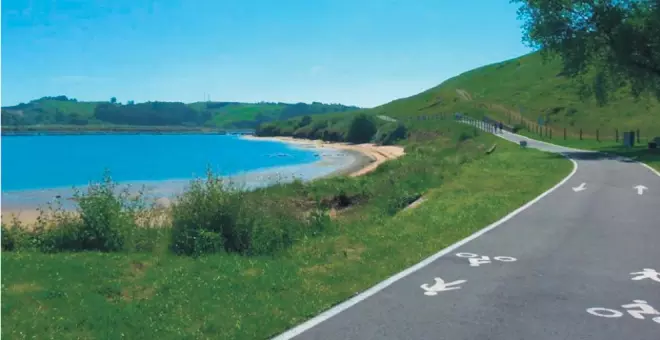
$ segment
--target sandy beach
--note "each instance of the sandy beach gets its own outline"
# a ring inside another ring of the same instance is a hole
[[[401,157],[405,154],[404,148],[400,146],[381,146],[370,143],[359,144],[355,144],[332,142],[327,142],[320,140],[301,139],[290,137],[268,137],[244,136],[241,138],[252,140],[281,141],[302,147],[315,148],[329,148],[336,149],[358,153],[370,160],[368,162],[357,161],[346,169],[341,170],[341,174],[353,177],[366,174],[376,169],[381,164],[387,161]]]
[[[368,143],[362,144],[332,143],[319,140],[300,139],[289,137],[268,137],[242,136],[243,139],[255,141],[273,141],[286,143],[297,148],[312,149],[319,152],[320,158],[317,162],[305,165],[261,170],[231,176],[233,180],[245,183],[261,183],[257,186],[266,186],[272,184],[276,177],[280,176],[289,177],[295,176],[306,181],[335,176],[361,176],[374,170],[384,162],[400,157],[405,154],[403,147],[399,146],[380,146]],[[33,224],[39,216],[39,211],[34,208],[23,208],[7,207],[2,203],[2,221],[8,222],[15,217],[25,224]],[[183,190],[190,180],[182,180],[180,181],[169,181],[168,195]],[[42,195],[55,195],[49,190],[44,190]]]

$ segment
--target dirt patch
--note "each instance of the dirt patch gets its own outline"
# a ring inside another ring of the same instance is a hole
[[[241,272],[241,275],[245,277],[253,277],[260,276],[263,272],[261,269],[257,268],[249,268]]]
[[[466,90],[460,89],[456,89],[456,92],[458,96],[462,99],[466,101],[472,101],[473,99],[471,95]]]
[[[153,297],[155,293],[155,287],[135,286],[134,287],[123,289],[121,293],[121,300],[125,302],[129,302],[137,300],[145,300],[149,299]]]
[[[8,286],[7,287],[7,288],[3,290],[7,293],[21,294],[35,292],[43,289],[42,287],[35,283],[28,282],[30,283],[22,283],[12,284]]]

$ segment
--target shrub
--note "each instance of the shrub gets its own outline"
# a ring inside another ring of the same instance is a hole
[[[364,143],[369,142],[377,131],[376,125],[371,117],[370,117],[365,114],[359,114],[353,118],[348,129],[346,137],[346,141],[353,143]]]
[[[182,194],[172,207],[172,221],[171,250],[176,254],[196,256],[208,253],[223,251],[247,255],[270,254],[288,246],[299,237],[315,234],[327,226],[327,220],[319,217],[317,211],[308,216],[289,199],[270,194],[269,190],[260,190],[252,192],[230,189],[224,181],[209,172],[206,179],[193,181],[189,190]]]
[[[134,237],[139,234],[137,222],[142,212],[149,209],[143,194],[140,192],[135,195],[130,193],[127,187],[119,191],[117,185],[112,180],[107,171],[101,183],[91,183],[85,192],[75,190],[73,198],[78,204],[76,211],[72,212],[63,210],[59,202],[42,211],[36,225],[33,233],[38,241],[38,247],[44,252],[71,251],[92,251],[113,252],[127,250],[134,250],[136,241]]]
[[[378,130],[374,138],[374,142],[378,144],[385,145],[390,145],[394,144],[398,141],[406,138],[408,133],[407,129],[404,125],[400,123],[396,124],[392,123],[388,123],[382,125]]]

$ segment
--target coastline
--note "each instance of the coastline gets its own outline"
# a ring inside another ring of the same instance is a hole
[[[226,180],[247,188],[267,187],[277,183],[285,183],[298,179],[307,182],[319,179],[340,176],[349,176],[354,177],[366,174],[374,170],[381,164],[389,160],[405,155],[404,149],[399,146],[378,146],[371,144],[330,143],[318,140],[300,139],[289,137],[261,137],[245,135],[241,139],[253,141],[281,142],[293,147],[317,152],[320,160],[307,164],[259,169],[227,176]],[[149,194],[155,195],[159,206],[169,205],[171,198],[186,189],[192,179],[174,180],[143,182],[132,182],[120,183],[121,186],[128,185],[135,189],[144,186],[150,188]],[[3,222],[8,222],[15,218],[25,225],[34,224],[39,216],[39,209],[33,206],[27,207],[8,207],[3,203],[1,213]],[[34,197],[43,196],[38,199],[50,201],[53,196],[60,195],[65,198],[71,194],[71,188],[52,188],[48,189],[19,192],[18,195],[28,194]],[[15,194],[10,192],[2,196]],[[46,207],[43,203],[37,207]]]
[[[395,159],[405,155],[405,151],[403,147],[399,146],[381,146],[370,143],[357,144],[353,144],[341,142],[328,142],[320,140],[316,140],[297,138],[284,136],[264,137],[249,135],[239,137],[246,140],[263,141],[273,141],[282,142],[304,148],[326,148],[342,150],[349,153],[360,156],[363,160],[357,161],[343,169],[337,170],[334,175],[345,175],[353,177],[364,175],[375,170],[381,164],[387,161]]]

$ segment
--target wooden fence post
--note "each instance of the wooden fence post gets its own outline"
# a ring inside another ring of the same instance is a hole
[[[579,135],[579,139],[582,140],[582,128],[580,128]]]
[[[563,129],[563,137],[565,141],[567,137],[567,135],[566,131],[567,133],[565,126]]]
[[[637,138],[637,142],[639,145],[640,141],[640,131],[638,128],[636,132]]]
[[[599,139],[599,129],[597,129],[596,132],[596,137],[597,141],[601,141]]]
[[[617,127],[615,130],[615,140],[618,144],[619,140],[619,132]]]

